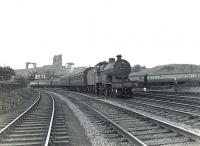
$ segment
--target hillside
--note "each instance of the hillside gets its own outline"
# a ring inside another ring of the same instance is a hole
[[[137,75],[152,74],[166,74],[181,73],[187,73],[196,72],[200,72],[200,65],[183,64],[182,64],[170,64],[166,65],[160,65],[152,68],[148,68],[141,70],[143,71],[137,72],[132,72],[131,74]]]
[[[28,74],[36,72],[38,74],[43,74],[46,76],[46,80],[47,79],[53,76],[54,74],[54,78],[56,78],[70,73],[71,72],[78,70],[82,68],[86,68],[84,67],[79,67],[71,68],[67,68],[64,66],[60,67],[56,67],[52,65],[48,65],[41,67],[37,67],[36,69],[32,68],[28,69],[21,69],[15,70],[16,74],[16,76],[21,76],[27,78],[28,76]]]

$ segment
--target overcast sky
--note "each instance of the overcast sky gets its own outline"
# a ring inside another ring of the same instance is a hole
[[[200,0],[186,0],[109,0],[54,0],[0,0],[0,66],[7,65],[13,68],[24,68],[27,61],[35,62],[40,66],[52,63],[54,54],[63,54],[63,63],[69,62],[73,62],[78,66],[92,66],[101,61],[108,60],[109,57],[114,57],[118,54],[122,54],[123,58],[127,59],[132,66],[136,64],[144,65],[148,67],[151,67],[163,64],[179,63],[190,64],[200,64]]]

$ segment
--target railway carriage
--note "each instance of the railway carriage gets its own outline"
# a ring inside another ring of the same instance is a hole
[[[87,88],[87,92],[94,93],[95,93],[96,89],[95,90],[96,84],[96,69],[93,67],[91,67],[87,69],[86,72],[86,80]]]
[[[88,69],[84,69],[82,70],[81,70],[75,73],[71,74],[70,75],[68,79],[69,79],[69,83],[68,88],[72,89],[70,90],[82,91],[86,91],[87,89],[86,73],[86,70]]]
[[[198,72],[194,72],[196,73],[182,73],[164,74],[146,74],[147,78],[146,80],[146,84],[149,86],[163,86],[167,85],[169,86],[173,86],[177,84],[177,85],[190,86],[199,86],[200,84],[200,73]],[[144,86],[145,82],[145,74],[141,74],[141,75],[133,73],[131,73],[130,75],[129,73],[129,78],[132,83],[133,87],[135,87],[140,86],[140,87]]]

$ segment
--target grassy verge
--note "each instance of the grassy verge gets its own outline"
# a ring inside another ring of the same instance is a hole
[[[32,93],[29,89],[25,88],[20,88],[22,89],[8,90],[10,91],[0,92],[0,113],[3,113],[8,111],[20,105],[25,102],[29,99],[31,98],[32,94]]]

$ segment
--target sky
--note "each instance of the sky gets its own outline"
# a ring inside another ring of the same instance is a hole
[[[115,56],[121,54],[123,58],[129,61],[132,66],[139,64],[148,67],[153,67],[159,65],[176,63],[179,64],[200,64],[200,0],[53,0],[0,0],[0,66],[10,66],[15,69],[25,68],[25,62],[36,62],[38,66],[52,64],[54,55],[63,54],[63,64],[69,62],[74,62],[76,66],[92,66],[102,61],[106,61],[110,58]]]

